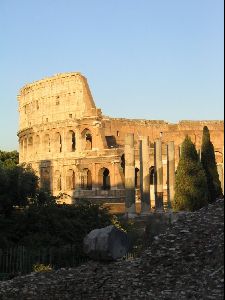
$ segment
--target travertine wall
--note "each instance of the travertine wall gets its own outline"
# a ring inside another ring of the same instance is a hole
[[[164,196],[166,200],[167,190],[167,145],[170,141],[174,141],[175,153],[175,165],[177,166],[179,159],[179,147],[187,134],[191,137],[197,148],[200,150],[203,126],[207,125],[210,131],[212,141],[215,147],[217,160],[220,170],[223,164],[223,156],[222,151],[224,143],[224,125],[223,121],[182,121],[177,124],[171,124],[165,121],[117,119],[103,116],[100,109],[96,109],[86,78],[79,73],[63,73],[27,85],[21,89],[18,96],[20,121],[18,134],[20,147],[20,162],[30,163],[40,177],[40,184],[44,187],[50,189],[56,196],[60,193],[67,193],[63,197],[62,201],[70,203],[76,198],[91,198],[97,201],[125,202],[124,156],[125,138],[128,134],[134,134],[136,185],[137,189],[136,200],[138,199],[140,161],[139,156],[139,143],[141,135],[149,138],[149,163],[150,169],[154,168],[154,142],[158,139],[162,141],[163,184]]]

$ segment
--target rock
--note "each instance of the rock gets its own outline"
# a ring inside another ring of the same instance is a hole
[[[111,225],[104,228],[92,230],[84,239],[84,252],[91,258],[95,260],[102,260],[106,261],[115,260],[124,256],[127,252],[129,248],[129,243],[128,238],[126,233],[120,230],[114,226]]]

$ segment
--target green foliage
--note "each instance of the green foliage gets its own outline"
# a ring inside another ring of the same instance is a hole
[[[55,205],[58,197],[52,196],[49,191],[44,190],[40,188],[41,189],[37,189],[36,193],[32,198],[31,197],[29,203],[31,204],[29,205],[40,206],[48,206]]]
[[[215,201],[218,198],[222,197],[222,190],[217,169],[215,156],[214,147],[210,139],[210,134],[209,130],[207,126],[206,125],[203,129],[202,143],[201,152],[201,161],[204,169],[206,173],[209,195],[208,201],[211,203]]]
[[[33,271],[36,272],[48,272],[53,270],[51,269],[53,269],[51,265],[37,264],[36,263],[33,267]]]
[[[55,204],[45,205],[39,205],[33,204],[26,208],[26,209],[14,211],[10,218],[0,217],[0,236],[6,247],[11,247],[17,245],[22,245],[29,248],[35,249],[57,247],[68,245],[75,245],[77,256],[83,257],[83,237],[93,229],[104,227],[111,224],[111,216],[106,209],[100,206],[89,203],[83,203],[85,204],[73,205],[59,205]]]
[[[19,153],[16,151],[7,152],[5,151],[0,151],[0,166],[4,167],[5,168],[11,168],[16,166],[19,162]]]
[[[115,215],[113,215],[112,218],[111,223],[112,221],[112,225],[113,225],[120,230],[126,232],[127,234],[127,231],[124,227],[126,226],[122,226],[122,225],[117,216]]]
[[[23,165],[22,166],[16,165],[9,167],[4,166],[4,164],[0,164],[0,212],[9,216],[12,212],[14,207],[24,207],[29,204],[30,199],[35,197],[37,193],[38,189],[38,178],[35,174],[31,167]]]
[[[17,165],[17,154],[13,152],[9,155],[10,153],[0,152],[0,248],[7,248],[21,245],[33,249],[49,248],[70,245],[74,246],[78,256],[83,257],[83,237],[93,229],[104,227],[112,223],[111,216],[106,208],[84,201],[82,203],[71,205],[57,205],[57,197],[54,197],[49,193],[38,188],[38,179],[31,167],[24,165]]]
[[[175,210],[184,210],[193,211],[199,209],[207,204],[208,194],[207,181],[206,177],[205,172],[199,160],[198,154],[194,145],[189,137],[187,136],[182,144],[182,148],[180,160],[178,166],[176,173],[175,184],[175,193],[173,206]]]

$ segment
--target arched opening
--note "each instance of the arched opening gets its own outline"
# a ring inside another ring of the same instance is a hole
[[[41,168],[41,187],[46,191],[50,191],[51,186],[50,181],[50,168],[48,167],[44,168]]]
[[[56,134],[55,132],[54,141],[54,150],[57,154],[58,153],[62,152],[62,140],[61,136],[59,132],[57,132]]]
[[[51,151],[50,146],[50,138],[49,134],[45,134],[43,142],[43,147],[45,152],[50,152]]]
[[[70,130],[67,135],[67,150],[70,152],[74,152],[76,149],[76,139],[75,132],[72,130]]]
[[[83,149],[86,150],[91,150],[92,148],[92,135],[89,129],[84,129],[81,136],[82,136],[83,142]]]
[[[102,168],[99,172],[99,183],[101,187],[102,190],[110,190],[111,186],[110,181],[110,174],[109,169],[105,168]]]
[[[140,175],[139,168],[135,168],[135,188],[140,188]]]
[[[67,190],[71,190],[75,189],[75,172],[71,169],[67,171],[66,178],[66,186]]]
[[[86,169],[83,170],[81,176],[81,189],[87,190],[91,190],[92,188],[92,175],[90,170],[86,168]]]
[[[58,171],[55,171],[54,182],[54,189],[58,191],[61,191],[62,190],[62,186],[61,177],[60,171],[56,170]]]

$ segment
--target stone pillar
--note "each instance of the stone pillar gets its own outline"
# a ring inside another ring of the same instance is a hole
[[[150,209],[150,183],[149,164],[149,139],[146,135],[146,137],[141,137],[140,144],[140,180],[141,200],[141,212],[142,214],[149,213]]]
[[[66,138],[66,134],[65,129],[60,132],[61,136],[61,150],[62,152],[66,152],[67,151]]]
[[[167,146],[167,181],[168,199],[168,209],[170,209],[174,200],[174,196],[175,180],[175,151],[174,142],[169,142]]]
[[[82,139],[81,132],[78,130],[75,131],[76,137],[76,151],[78,152],[82,152]]]
[[[125,187],[126,193],[125,208],[125,212],[126,212],[128,216],[132,217],[132,215],[136,214],[135,197],[135,160],[134,139],[134,134],[128,134],[125,138]]]
[[[155,176],[156,180],[155,193],[155,210],[162,211],[163,209],[163,173],[162,154],[162,143],[160,139],[157,139],[155,143],[155,151],[154,155],[155,161]]]

